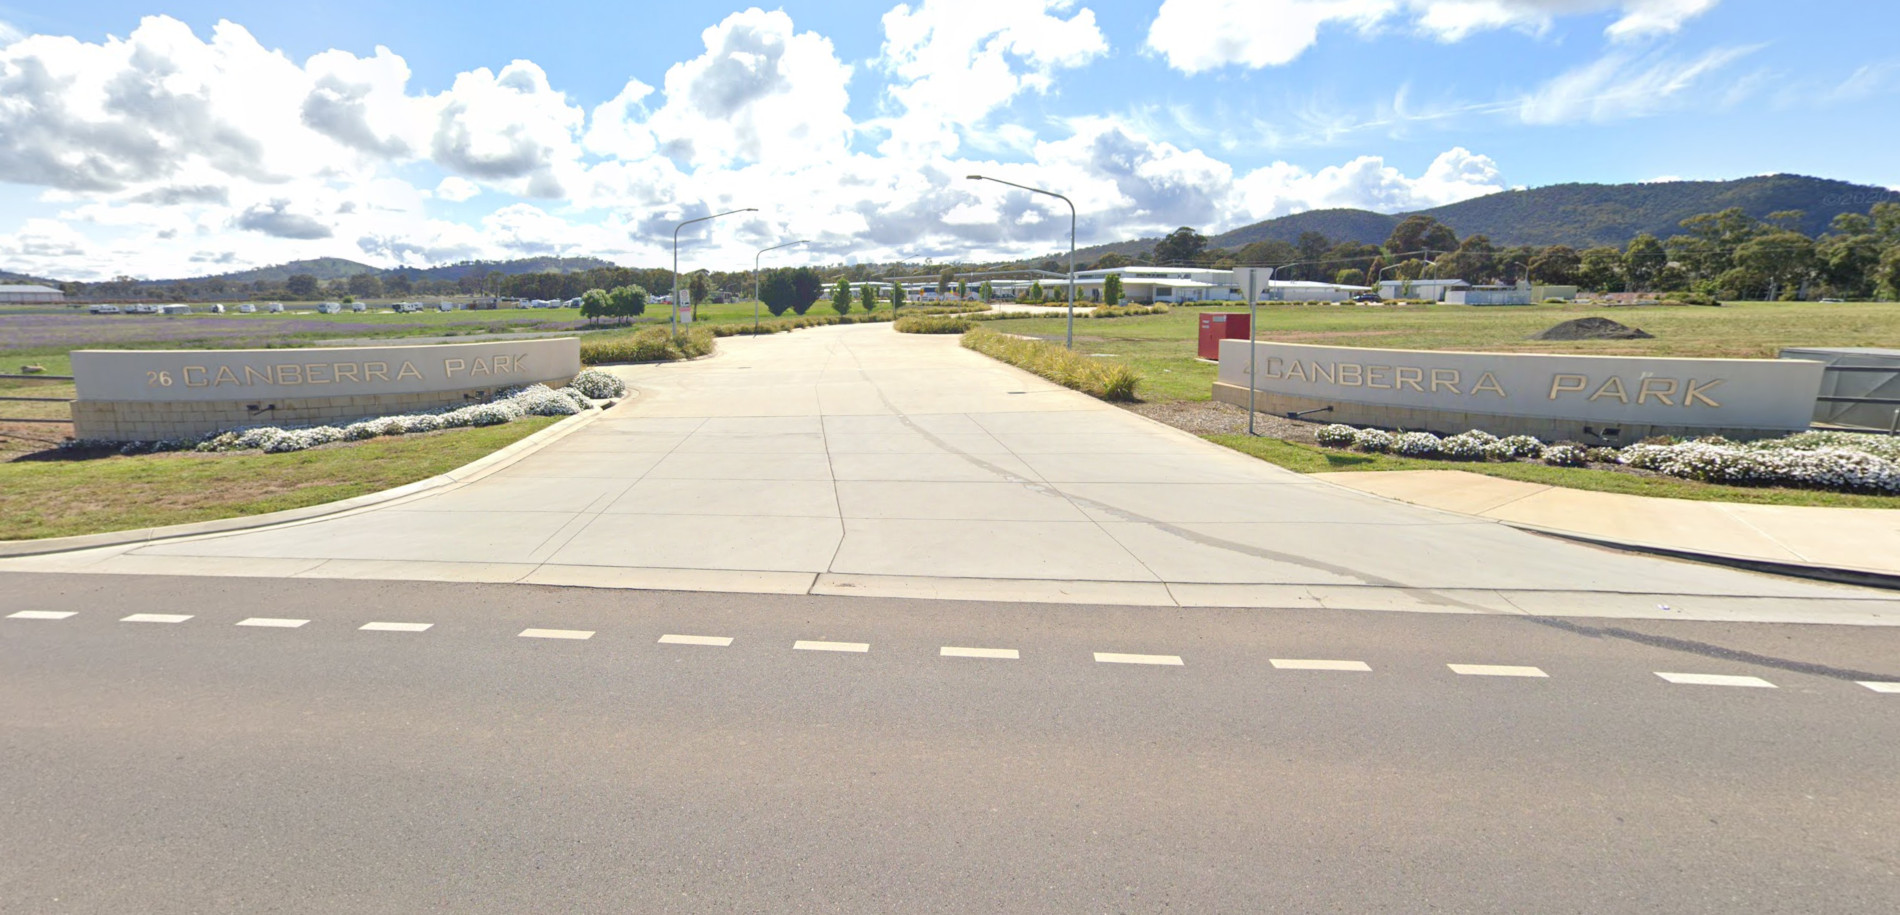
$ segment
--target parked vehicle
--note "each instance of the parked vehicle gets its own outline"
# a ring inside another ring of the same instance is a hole
[[[108,304],[95,304],[90,307],[89,311],[93,314],[118,314],[122,313],[120,308],[114,305]]]
[[[268,313],[273,314],[280,314],[285,312],[285,306],[281,303],[270,303],[268,306]]]
[[[190,314],[192,310],[189,305],[179,304],[169,304],[158,307],[159,313],[166,315],[179,315]]]
[[[423,307],[420,303],[412,302],[400,302],[395,304],[394,309],[396,313],[403,314],[416,313],[422,311]]]
[[[358,302],[350,304],[350,308],[353,313],[364,313],[369,309],[365,303]]]
[[[1362,303],[1380,303],[1385,300],[1378,294],[1369,292],[1359,294],[1352,297],[1351,301]]]
[[[214,303],[209,308],[210,312],[214,314],[224,314],[226,310],[225,306],[220,303]]]
[[[317,311],[321,314],[337,314],[341,313],[343,307],[340,303],[330,302],[327,302],[318,304]]]
[[[237,306],[237,313],[249,314],[256,313],[257,309],[256,305],[252,303],[244,303]]]

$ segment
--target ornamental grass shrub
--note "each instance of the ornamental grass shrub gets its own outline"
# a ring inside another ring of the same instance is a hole
[[[1139,373],[1129,366],[1108,360],[1092,358],[1044,341],[1010,336],[978,326],[963,334],[961,343],[965,347],[1026,370],[1059,384],[1110,401],[1134,401],[1141,379]]]
[[[969,318],[949,315],[906,315],[896,319],[892,328],[899,333],[922,334],[960,334],[968,331],[976,325]]]
[[[1169,313],[1169,307],[1165,304],[1157,304],[1150,306],[1139,305],[1103,306],[1096,306],[1085,316],[1092,319],[1102,319],[1163,314]]]
[[[676,361],[706,355],[713,351],[715,331],[703,326],[690,327],[676,336],[667,326],[653,326],[636,331],[629,335],[583,341],[581,345],[581,361],[587,365],[622,363]]]

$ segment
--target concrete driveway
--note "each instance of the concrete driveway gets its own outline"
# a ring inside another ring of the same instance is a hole
[[[466,485],[348,514],[254,531],[5,561],[0,570],[521,582],[588,586],[1194,606],[1324,607],[1459,612],[1900,624],[1900,604],[1882,592],[1807,583],[1603,550],[1544,538],[1489,522],[1395,503],[1278,469],[960,349],[955,337],[899,335],[879,324],[722,340],[718,356],[697,362],[621,369],[638,393],[589,426],[499,472]]]

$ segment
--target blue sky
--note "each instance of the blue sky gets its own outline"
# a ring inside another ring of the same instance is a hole
[[[71,278],[187,275],[327,254],[384,265],[567,252],[638,264],[662,264],[677,220],[744,205],[761,211],[719,221],[694,242],[700,258],[735,267],[778,240],[812,239],[795,257],[818,261],[1014,257],[1066,246],[1066,208],[962,177],[977,170],[1064,191],[1077,199],[1083,244],[1161,232],[1185,223],[1211,232],[1317,206],[1418,209],[1515,186],[1802,173],[1892,187],[1900,80],[1900,8],[1832,0],[1795,5],[1757,0],[1006,0],[790,3],[771,7],[693,3],[138,3],[112,0],[28,6],[0,3],[0,268]]]

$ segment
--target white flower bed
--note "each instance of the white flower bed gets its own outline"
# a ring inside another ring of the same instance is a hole
[[[1438,436],[1425,432],[1404,432],[1395,437],[1391,446],[1392,453],[1410,457],[1434,457],[1441,453],[1442,442]]]
[[[626,391],[625,384],[616,376],[609,372],[596,368],[589,368],[581,372],[570,382],[570,386],[588,398],[599,400],[623,396]]]
[[[1555,466],[1582,467],[1610,462],[1681,478],[1728,485],[1801,487],[1851,492],[1900,494],[1900,437],[1846,432],[1805,432],[1779,439],[1737,444],[1715,436],[1669,444],[1640,443],[1617,449],[1568,443],[1547,444],[1525,434],[1500,438],[1477,429],[1441,439],[1425,432],[1393,432],[1335,424],[1322,428],[1316,436],[1321,445],[1420,458],[1434,457],[1453,460],[1539,460]]]
[[[289,453],[340,441],[361,441],[379,437],[436,431],[440,429],[500,425],[529,416],[569,416],[597,408],[587,390],[611,392],[608,396],[624,396],[625,384],[610,374],[590,369],[575,377],[577,385],[555,390],[540,384],[504,391],[497,400],[434,412],[367,418],[342,427],[328,426],[289,429],[267,426],[214,433],[197,440],[122,443],[75,440],[64,443],[65,448],[117,447],[122,455],[182,450],[217,452],[257,450],[267,453]]]

